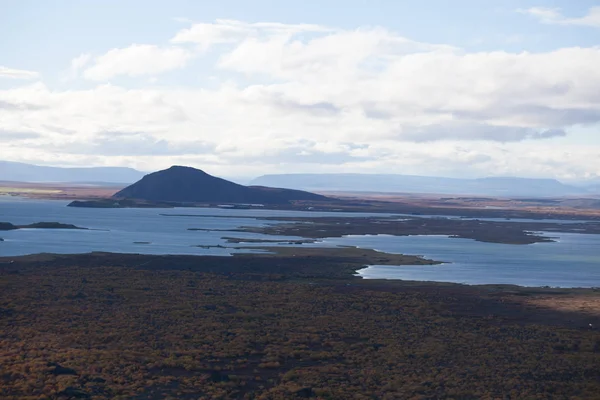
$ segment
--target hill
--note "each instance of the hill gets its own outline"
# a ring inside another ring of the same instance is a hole
[[[85,183],[131,183],[136,181],[143,177],[144,173],[131,168],[119,167],[88,167],[66,168],[41,166],[16,162],[0,161],[0,181],[37,182]]]
[[[322,191],[371,192],[423,193],[506,196],[518,197],[522,196],[543,197],[564,196],[590,194],[588,190],[564,184],[554,179],[536,179],[507,177],[499,178],[466,179],[390,174],[281,174],[277,175],[264,175],[253,180],[250,184],[276,186],[296,189]]]
[[[243,186],[208,174],[201,170],[189,167],[179,166],[173,166],[171,168],[146,175],[139,181],[116,193],[113,197],[117,199],[135,199],[156,202],[203,203],[273,204],[286,204],[294,200],[323,201],[329,200],[327,197],[304,191],[257,186]]]

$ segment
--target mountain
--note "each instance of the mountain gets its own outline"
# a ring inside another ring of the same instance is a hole
[[[362,192],[417,193],[465,195],[550,197],[589,194],[590,192],[584,188],[567,185],[553,179],[538,179],[503,177],[495,177],[476,179],[467,179],[388,174],[281,174],[277,175],[264,175],[250,182],[254,185],[265,185],[296,189],[320,191]]]
[[[584,187],[590,192],[596,194],[600,194],[600,184],[593,184],[595,185],[591,185]]]
[[[0,181],[39,182],[83,183],[129,183],[137,181],[144,176],[144,173],[131,168],[117,167],[104,167],[72,168],[50,167],[14,162],[0,161]]]
[[[179,166],[173,166],[171,168],[146,175],[139,181],[116,193],[113,197],[117,199],[135,199],[156,202],[201,203],[275,204],[286,204],[294,200],[329,201],[327,197],[303,191],[259,186],[243,186],[208,174],[201,170],[189,167]]]
[[[580,187],[585,189],[592,193],[596,194],[600,194],[600,178],[594,178],[588,180],[576,182],[577,183],[573,183],[574,186]]]

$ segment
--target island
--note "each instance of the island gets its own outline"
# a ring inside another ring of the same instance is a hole
[[[5,222],[0,222],[0,231],[7,231],[21,229],[68,229],[85,230],[89,229],[76,226],[72,224],[68,224],[56,222],[41,222],[24,225],[15,225],[11,223]]]

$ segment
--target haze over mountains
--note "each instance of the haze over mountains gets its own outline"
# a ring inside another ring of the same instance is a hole
[[[539,196],[543,197],[578,196],[594,194],[600,194],[600,183],[592,180],[587,186],[566,184],[553,179],[536,179],[507,177],[503,178],[494,177],[475,179],[468,179],[392,174],[368,174],[346,173],[344,174],[284,174],[264,175],[254,179],[229,179],[237,182],[257,186],[266,186],[291,189],[324,192],[374,192],[397,193],[447,194],[458,195],[511,196]],[[123,167],[75,167],[69,168],[40,166],[16,162],[0,161],[0,181],[78,183],[101,184],[105,183],[128,184],[136,182],[145,176],[145,172]]]
[[[278,175],[264,175],[253,180],[250,184],[309,190],[320,192],[377,192],[469,195],[502,196],[523,196],[542,197],[584,195],[593,193],[591,189],[567,185],[553,179],[536,179],[504,177],[497,178],[465,179],[389,174],[280,174]]]
[[[0,161],[0,181],[37,182],[83,183],[132,183],[142,178],[146,173],[130,168],[120,167],[75,167],[69,168],[40,166],[16,162]]]

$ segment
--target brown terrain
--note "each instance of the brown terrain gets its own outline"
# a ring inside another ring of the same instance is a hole
[[[0,181],[0,195],[9,195],[43,199],[66,200],[108,198],[120,190],[125,186],[98,186],[78,184],[39,183],[17,182],[4,182]]]
[[[397,203],[417,209],[441,209],[451,210],[455,209],[480,211],[484,210],[500,212],[518,211],[535,215],[575,216],[600,217],[600,201],[597,197],[569,198],[512,198],[457,196],[426,194],[372,193],[365,193],[331,192],[323,194],[348,201],[368,201]]]
[[[42,255],[0,260],[0,397],[8,399],[304,399],[595,399],[600,391],[600,293],[596,290],[537,289],[506,286],[470,286],[409,282],[364,281],[351,275],[364,263],[393,255],[328,250],[321,254],[291,248],[279,254],[228,257],[202,257],[95,254],[75,256]]]

